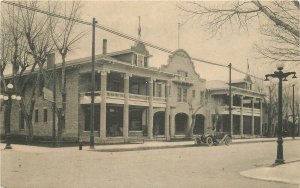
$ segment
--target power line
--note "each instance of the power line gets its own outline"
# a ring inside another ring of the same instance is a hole
[[[173,52],[174,51],[152,44],[152,43],[141,40],[129,35],[102,25],[98,23],[95,27],[108,32],[121,37],[135,42],[139,42],[142,43],[147,46],[158,50],[167,53],[172,54]],[[58,18],[73,21],[82,24],[91,26],[93,24],[90,22],[86,21],[76,18],[71,18],[66,16],[60,15],[46,11],[36,8],[25,6],[27,5],[18,4],[13,2],[5,1],[1,1],[4,3],[15,6],[32,11]],[[227,67],[229,66],[221,64],[208,61],[197,58],[191,57],[192,60],[208,64],[225,68],[229,68]],[[264,80],[263,79],[247,73],[236,68],[232,67],[232,69],[238,72],[260,80]]]

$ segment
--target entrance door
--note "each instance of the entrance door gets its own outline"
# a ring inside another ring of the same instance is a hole
[[[160,135],[164,135],[165,129],[165,112],[156,112],[153,117],[153,135],[155,136]]]
[[[176,113],[175,120],[175,134],[185,134],[186,129],[188,120],[188,115],[184,113],[178,113],[177,115]]]

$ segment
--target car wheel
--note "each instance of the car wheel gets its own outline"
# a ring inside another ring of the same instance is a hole
[[[231,142],[231,138],[227,136],[227,138],[226,136],[224,143],[225,141],[225,145],[229,145]]]
[[[214,144],[213,141],[212,137],[207,137],[206,139],[206,143],[208,146],[212,146]]]
[[[198,145],[202,144],[201,143],[200,139],[198,138],[195,139],[195,144]]]

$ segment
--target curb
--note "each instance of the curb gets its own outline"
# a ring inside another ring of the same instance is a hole
[[[178,148],[195,147],[199,147],[199,146],[192,143],[190,144],[174,145],[150,146],[143,146],[131,148],[120,148],[102,149],[89,149],[86,151],[103,152],[120,152],[131,151],[148,150],[164,149],[173,148]],[[234,142],[230,143],[233,145],[240,144],[249,144],[256,143],[273,142],[278,140],[276,139],[272,140],[252,140],[238,142]],[[283,140],[285,141],[296,141],[300,139],[298,139],[292,140],[294,139]],[[193,142],[192,140],[191,142]]]

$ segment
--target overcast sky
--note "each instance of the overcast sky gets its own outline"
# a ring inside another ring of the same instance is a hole
[[[101,24],[132,36],[138,37],[138,16],[141,16],[141,25],[142,33],[141,39],[156,45],[175,51],[178,47],[178,22],[183,23],[186,19],[182,11],[175,6],[180,2],[166,1],[152,1],[148,2],[144,1],[140,2],[136,1],[83,1],[82,19],[88,21],[92,21],[93,16]],[[254,44],[264,39],[260,36],[257,22],[250,23],[248,31],[240,31],[232,26],[228,27],[220,34],[215,37],[211,38],[211,33],[204,28],[195,20],[190,20],[180,27],[180,48],[185,50],[193,57],[218,63],[226,65],[230,63],[235,67],[245,71],[247,70],[247,58],[250,65],[250,70],[258,76],[263,77],[265,73],[270,73],[276,69],[276,65],[265,65],[263,61],[257,58],[257,55],[254,49]],[[101,53],[102,41],[105,37],[108,41],[108,52],[128,49],[134,42],[122,38],[101,30],[97,28],[96,33],[96,54]],[[209,80],[228,80],[228,69],[205,64],[194,61],[196,70],[202,78]],[[70,54],[69,59],[73,59],[79,57],[91,56],[91,32],[89,32],[80,42],[75,50]],[[153,56],[150,60],[150,66],[158,67],[167,63],[168,54],[153,49],[148,46],[148,49]],[[243,75],[233,72],[233,79],[243,78]],[[81,27],[91,31],[91,28],[86,26]]]

